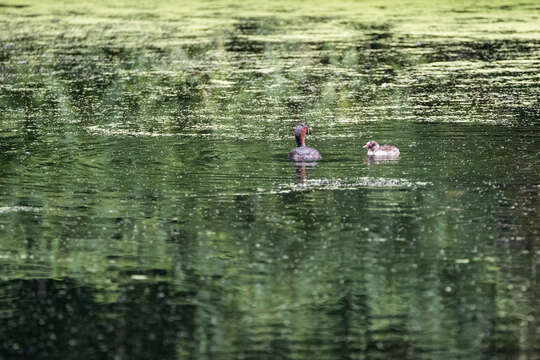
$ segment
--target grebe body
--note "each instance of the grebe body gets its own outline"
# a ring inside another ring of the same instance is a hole
[[[400,153],[399,149],[395,146],[391,145],[380,145],[372,140],[362,147],[368,149],[367,155],[374,158],[381,159],[395,159],[399,157]]]
[[[294,131],[297,147],[291,150],[288,156],[289,160],[300,162],[312,162],[317,161],[323,159],[319,152],[315,149],[307,146],[305,146],[305,138],[308,133],[310,133],[308,126],[303,123],[301,123],[296,126]]]

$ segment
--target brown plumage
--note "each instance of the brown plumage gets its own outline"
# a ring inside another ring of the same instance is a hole
[[[297,147],[292,150],[291,151],[288,156],[289,160],[300,162],[301,161],[310,162],[317,161],[323,159],[319,152],[315,149],[310,147],[305,146],[305,139],[306,135],[310,133],[309,128],[305,123],[301,123],[296,126],[294,131]]]
[[[372,140],[362,147],[368,149],[367,155],[371,157],[381,158],[394,159],[399,157],[400,153],[399,149],[395,146],[391,145],[380,145]]]

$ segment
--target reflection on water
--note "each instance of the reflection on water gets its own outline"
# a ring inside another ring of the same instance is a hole
[[[366,156],[364,163],[368,165],[387,164],[392,165],[390,164],[395,164],[399,162],[399,159],[384,159],[376,158],[372,156]]]
[[[298,179],[302,180],[306,180],[308,177],[308,175],[312,168],[314,168],[317,164],[317,162],[305,162],[301,161],[303,162],[294,162],[294,164],[296,171],[296,175]]]
[[[300,15],[284,8],[268,16],[236,14],[229,18],[211,3],[196,9],[200,17],[166,18],[169,7],[156,14],[146,8],[95,8],[87,14],[33,5],[0,6],[0,19],[9,26],[0,44],[0,358],[220,359],[365,358],[433,359],[438,357],[476,359],[539,358],[538,291],[540,179],[539,175],[538,30],[527,22],[533,3],[507,8],[453,6],[427,15],[450,17],[456,22],[439,24],[448,34],[431,27],[421,13],[392,16],[381,7],[381,22],[360,21],[351,14]],[[319,163],[293,163],[286,160],[294,140],[290,129],[301,121],[317,128],[309,142],[325,156]],[[362,147],[370,137],[398,146],[401,152],[399,161],[369,160]],[[505,33],[504,13],[521,18],[520,28]],[[420,24],[409,32],[405,23]]]

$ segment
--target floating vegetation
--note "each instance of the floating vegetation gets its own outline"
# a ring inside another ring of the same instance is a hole
[[[484,1],[472,8],[439,4],[438,11],[425,11],[421,2],[406,5],[361,3],[294,5],[294,11],[279,11],[283,5],[230,4],[235,16],[219,7],[219,14],[204,6],[185,3],[181,6],[169,1],[159,1],[154,9],[133,7],[122,1],[111,8],[101,3],[60,6],[51,2],[0,8],[0,19],[8,30],[1,34],[0,60],[3,68],[0,85],[0,108],[5,111],[18,108],[23,102],[41,110],[49,125],[70,122],[97,132],[95,125],[112,126],[121,117],[136,125],[135,134],[171,134],[203,124],[275,123],[304,116],[320,124],[333,124],[336,117],[358,123],[383,120],[407,122],[421,121],[486,123],[505,125],[534,121],[536,102],[525,113],[519,109],[521,103],[537,97],[539,80],[537,71],[540,35],[532,14],[524,5],[494,10]],[[464,14],[475,19],[475,25],[463,29]],[[506,17],[504,21],[493,21],[498,12]],[[512,35],[505,32],[506,27],[514,27]],[[483,14],[480,22],[475,14]]]
[[[360,177],[362,178],[350,179],[308,179],[292,184],[280,185],[277,193],[284,193],[293,191],[324,190],[351,190],[365,188],[413,188],[424,187],[431,184],[428,182],[417,181],[413,182],[405,179],[393,179]]]
[[[0,207],[0,214],[12,213],[23,212],[38,212],[42,210],[41,208],[32,207],[28,206],[4,206]]]

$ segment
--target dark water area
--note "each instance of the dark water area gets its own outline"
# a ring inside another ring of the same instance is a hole
[[[533,4],[488,8],[457,8],[433,15],[454,18],[460,37],[449,24],[444,30],[405,31],[399,24],[429,19],[389,17],[369,22],[332,14],[256,16],[242,12],[224,22],[221,15],[172,20],[146,9],[136,14],[60,12],[12,2],[0,6],[0,23],[11,26],[0,41],[0,359],[536,359],[540,357],[539,243],[540,169],[540,34],[530,29],[525,19],[515,33],[503,32],[504,16],[529,13]],[[313,131],[306,141],[324,156],[317,164],[295,164],[286,160],[295,143],[292,130],[298,122],[308,123]],[[400,147],[398,161],[369,160],[362,146],[370,139]],[[503,21],[476,20],[498,31],[482,33],[472,19],[493,13]]]

